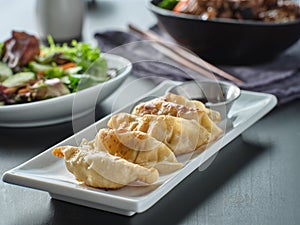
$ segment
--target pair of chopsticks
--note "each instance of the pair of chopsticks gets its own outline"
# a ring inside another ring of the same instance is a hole
[[[155,33],[151,31],[144,31],[129,23],[128,27],[131,31],[135,32],[147,39],[155,42],[158,46],[160,51],[167,56],[173,60],[211,79],[216,79],[213,73],[217,75],[233,82],[237,84],[241,84],[245,83],[241,80],[209,63],[181,47],[177,45],[169,43],[163,40],[160,36]]]

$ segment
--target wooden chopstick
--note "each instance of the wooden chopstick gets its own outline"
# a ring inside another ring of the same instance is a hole
[[[135,32],[148,39],[153,41],[159,45],[159,50],[164,54],[175,61],[180,63],[189,68],[194,70],[194,71],[198,72],[207,77],[216,79],[211,72],[213,72],[217,75],[233,82],[237,84],[241,84],[245,83],[241,80],[209,63],[197,56],[196,56],[188,51],[177,45],[171,44],[163,40],[160,36],[155,33],[151,31],[144,31],[129,23],[128,27],[130,30]]]

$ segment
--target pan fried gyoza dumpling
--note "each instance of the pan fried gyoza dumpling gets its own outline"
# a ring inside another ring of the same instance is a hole
[[[201,101],[194,100],[190,100],[180,95],[176,95],[172,93],[168,93],[163,97],[167,102],[171,102],[186,106],[190,108],[196,108],[204,111],[205,112],[206,112],[210,119],[216,123],[220,122],[221,120],[221,114],[218,112],[214,110],[207,108],[206,107]]]
[[[206,108],[206,106],[200,101],[194,100],[190,100],[184,97],[185,96],[177,95],[172,93],[168,93],[163,97],[167,102],[171,102],[186,106],[186,107],[193,108],[197,108],[202,110],[207,113],[211,120],[217,123],[220,122],[221,118],[221,117],[220,113],[214,110]]]
[[[98,149],[105,150],[111,154],[117,156],[121,157],[129,161],[140,165],[148,168],[153,167],[157,169],[161,173],[169,173],[179,169],[183,167],[183,164],[178,162],[173,152],[163,143],[157,140],[146,133],[139,131],[132,131],[124,129],[120,129],[102,128],[98,133],[95,139],[95,148]]]
[[[149,169],[133,163],[119,157],[113,156],[105,151],[94,151],[79,147],[69,146],[56,147],[52,152],[52,154],[60,158],[64,157],[66,166],[69,172],[71,172],[76,178],[78,180],[85,183],[86,185],[99,188],[112,189],[117,189],[136,181],[140,181],[151,184],[158,180],[159,176],[158,171],[154,168]]]
[[[134,108],[132,113],[133,115],[142,116],[147,114],[160,115],[169,115],[184,118],[190,120],[195,120],[208,131],[211,135],[211,141],[216,139],[223,131],[217,126],[215,122],[211,120],[211,119],[205,111],[199,108],[194,107],[188,108],[190,107],[174,102],[169,102],[164,100],[164,98],[156,98],[152,100],[142,103],[141,103]],[[177,100],[181,103],[185,101],[185,98],[180,98],[183,96],[179,96]],[[198,103],[202,104],[201,102]],[[169,96],[169,94],[166,95]],[[186,104],[189,105],[191,104]]]
[[[141,116],[146,114],[161,115],[169,115],[177,117],[181,117],[187,119],[194,119],[198,121],[199,121],[199,117],[201,117],[205,114],[207,115],[206,111],[202,109],[194,107],[189,107],[185,105],[179,104],[178,103],[165,101],[165,98],[160,97],[149,101],[143,102],[134,107],[133,111],[132,112],[133,115]]]
[[[211,120],[217,123],[221,121],[221,116],[219,112],[206,108],[202,102],[194,100],[189,100],[182,96],[176,95],[171,93],[167,93],[164,97],[159,97],[149,101],[143,102],[137,105],[133,110],[132,114],[137,115],[151,114],[162,115],[171,115],[179,117],[183,117],[189,119],[193,119],[195,114],[204,112],[209,116]]]
[[[176,155],[193,151],[197,148],[209,142],[211,138],[211,134],[202,126],[198,122],[194,120],[189,120],[182,118],[166,115],[144,115],[141,117],[136,116],[126,113],[120,113],[111,117],[108,123],[108,126],[114,129],[126,129],[140,131],[147,133],[151,136],[167,145],[174,153]]]

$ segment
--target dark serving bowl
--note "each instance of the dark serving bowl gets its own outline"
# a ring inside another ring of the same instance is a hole
[[[219,18],[211,20],[204,20],[196,16],[180,13],[175,13],[169,10],[163,9],[156,5],[162,0],[152,0],[147,5],[148,9],[152,11],[158,20],[158,24],[179,44],[189,49],[204,59],[212,63],[219,64],[239,65],[246,64],[262,63],[273,59],[296,42],[300,36],[300,19],[290,22],[266,22],[246,20],[224,19]]]

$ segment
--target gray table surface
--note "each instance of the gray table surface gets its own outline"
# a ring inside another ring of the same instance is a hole
[[[54,224],[160,224],[168,225],[181,224],[191,225],[206,224],[273,224],[300,224],[300,134],[299,123],[300,100],[275,108],[266,116],[221,150],[212,165],[202,172],[195,171],[161,200],[146,212],[130,217],[122,216],[53,199],[45,192],[8,184],[0,182],[0,225],[31,225]],[[22,163],[55,144],[73,134],[72,123],[61,124],[35,128],[0,128],[0,176],[6,171]],[[126,22],[134,22],[138,25],[147,27],[155,22],[155,18],[145,9],[144,2],[139,0],[117,1],[99,1],[96,7],[90,7],[87,11],[84,30],[84,39],[93,43],[93,32],[108,29],[125,29]],[[0,41],[5,40],[12,29],[20,29],[36,33],[34,14],[34,0],[0,0],[2,7],[0,18],[1,24]],[[143,81],[135,82],[134,78],[130,77],[123,86],[130,84],[134,87],[119,101],[120,107],[144,92],[152,88],[152,84]],[[118,92],[99,105],[99,118],[110,112],[112,102],[119,96]],[[82,123],[82,128],[88,124]]]

